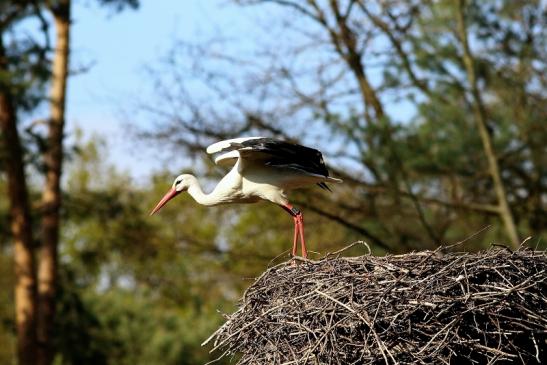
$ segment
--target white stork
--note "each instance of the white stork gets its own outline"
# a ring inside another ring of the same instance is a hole
[[[243,137],[218,142],[211,145],[207,148],[207,153],[215,156],[214,162],[218,165],[226,165],[233,166],[229,172],[221,179],[212,192],[208,194],[204,193],[197,180],[193,175],[185,174],[176,177],[172,187],[152,210],[150,215],[156,213],[170,200],[182,192],[186,191],[200,204],[207,206],[234,203],[253,203],[263,200],[268,200],[280,206],[294,218],[294,234],[292,255],[297,256],[297,242],[300,237],[302,256],[307,258],[307,252],[304,237],[304,226],[302,213],[290,204],[286,196],[285,191],[312,184],[316,184],[325,190],[330,190],[325,183],[330,182],[340,183],[342,180],[330,177],[320,151],[300,145],[274,139],[261,137]]]

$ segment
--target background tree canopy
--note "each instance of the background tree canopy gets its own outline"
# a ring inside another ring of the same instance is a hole
[[[292,223],[283,211],[270,204],[204,208],[182,195],[152,218],[147,215],[178,173],[189,172],[202,177],[210,189],[224,172],[210,161],[203,149],[211,142],[236,136],[264,135],[298,142],[321,149],[333,174],[345,180],[329,194],[317,188],[293,192],[292,201],[305,212],[312,257],[339,249],[356,240],[366,240],[377,255],[427,249],[468,239],[459,249],[478,250],[497,242],[515,248],[527,237],[529,246],[545,249],[547,218],[547,6],[543,1],[370,1],[348,0],[314,1],[241,0],[222,5],[242,11],[251,7],[264,16],[257,18],[256,31],[236,39],[219,34],[207,40],[173,39],[171,49],[146,67],[145,78],[154,97],[135,92],[135,105],[121,105],[132,113],[125,116],[147,122],[127,125],[128,133],[140,150],[161,151],[166,163],[151,176],[139,179],[107,159],[113,145],[103,135],[86,133],[74,128],[64,143],[55,303],[56,311],[51,338],[54,364],[197,364],[216,358],[199,344],[224,320],[220,313],[229,313],[250,281],[274,262],[287,259]],[[45,241],[38,224],[46,213],[40,203],[47,169],[44,152],[48,147],[47,131],[35,117],[49,101],[47,89],[52,85],[52,18],[44,11],[51,3],[3,1],[1,7],[0,87],[13,97],[27,180],[33,239],[29,248],[37,256]],[[0,363],[15,363],[17,349],[14,287],[16,283],[14,237],[10,225],[10,199],[0,199],[0,344]],[[8,198],[9,164],[5,147],[0,156],[0,196]],[[115,12],[139,6],[137,1],[98,1]],[[29,32],[25,21],[43,24],[43,33]],[[12,141],[3,129],[0,141],[9,147]],[[358,246],[347,254],[364,254]]]

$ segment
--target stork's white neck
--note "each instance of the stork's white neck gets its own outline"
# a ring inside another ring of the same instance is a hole
[[[202,205],[209,206],[218,204],[218,200],[213,193],[208,194],[204,193],[197,179],[188,187],[188,192],[196,202]]]

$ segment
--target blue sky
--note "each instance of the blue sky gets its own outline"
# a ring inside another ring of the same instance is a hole
[[[88,70],[73,76],[69,79],[67,106],[67,128],[69,135],[77,125],[89,133],[98,133],[108,138],[109,146],[113,149],[108,159],[137,176],[146,176],[150,172],[159,168],[149,153],[135,154],[134,145],[129,141],[123,126],[127,121],[120,117],[121,110],[127,111],[137,96],[150,92],[151,84],[144,71],[146,65],[154,64],[171,46],[176,39],[193,39],[216,32],[241,32],[245,24],[245,13],[224,1],[174,0],[143,0],[139,9],[113,14],[111,10],[99,7],[90,2],[76,1],[73,10],[71,69],[76,70],[90,66]],[[133,123],[147,123],[136,119]]]

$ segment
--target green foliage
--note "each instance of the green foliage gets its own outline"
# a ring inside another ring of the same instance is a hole
[[[74,275],[67,266],[63,266],[60,276],[57,298],[57,315],[55,321],[55,335],[54,342],[57,352],[55,364],[95,364],[99,365],[108,363],[109,350],[117,344],[116,339],[107,337],[109,333],[101,326],[97,314],[82,297],[81,288],[76,282]]]

